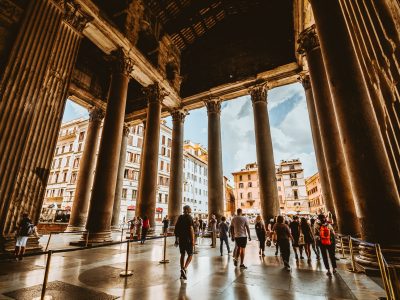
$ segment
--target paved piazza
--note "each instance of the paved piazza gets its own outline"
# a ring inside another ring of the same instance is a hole
[[[326,277],[322,263],[314,260],[309,264],[303,259],[297,266],[293,254],[291,261],[292,269],[290,273],[283,269],[278,258],[274,256],[275,248],[267,248],[267,256],[260,260],[256,239],[250,242],[246,259],[247,270],[241,270],[233,265],[232,257],[225,254],[222,258],[219,254],[219,248],[209,249],[210,239],[199,240],[198,250],[188,270],[188,279],[185,283],[179,279],[179,252],[173,245],[174,238],[170,237],[168,241],[167,257],[171,263],[161,265],[163,240],[148,240],[144,246],[133,242],[130,253],[129,268],[134,275],[125,279],[118,276],[125,266],[126,245],[122,245],[71,252],[59,253],[52,256],[47,295],[51,295],[55,299],[221,299],[368,299],[376,299],[385,293],[374,281],[362,274],[353,274],[345,270],[347,261],[339,261],[339,273],[331,278]],[[25,258],[24,262],[0,262],[0,299],[30,299],[40,296],[41,285],[46,261],[45,256]],[[55,239],[52,247],[57,247],[64,241]]]

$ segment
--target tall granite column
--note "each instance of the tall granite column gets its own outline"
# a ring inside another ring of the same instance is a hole
[[[183,110],[178,109],[171,112],[173,122],[172,137],[171,161],[170,176],[169,193],[168,210],[168,214],[170,221],[170,226],[174,227],[178,217],[182,212],[182,203],[183,173],[183,152],[184,130],[184,122],[187,112]]]
[[[373,108],[367,86],[354,50],[338,0],[310,0],[316,23],[322,53],[330,88],[341,140],[352,185],[357,213],[361,227],[362,238],[372,242],[381,243],[384,247],[392,245],[400,245],[400,212],[399,197],[381,134]]]
[[[53,157],[68,91],[69,84],[82,36],[82,31],[90,18],[74,1],[57,1],[43,0],[41,1],[30,1],[2,78],[0,89],[0,168],[1,172],[0,181],[0,230],[3,244],[18,222],[23,212],[27,212],[36,223],[39,219],[51,163]]]
[[[113,69],[109,94],[98,157],[97,161],[96,170],[92,192],[89,211],[86,228],[89,233],[89,242],[102,242],[111,240],[111,230],[110,230],[114,200],[117,181],[123,130],[128,86],[130,78],[130,74],[133,68],[133,61],[126,56],[122,49],[118,49],[112,53],[113,63]]]
[[[118,175],[115,193],[114,199],[113,210],[111,225],[112,229],[117,229],[119,226],[120,207],[121,203],[122,191],[123,187],[124,175],[126,160],[127,143],[130,130],[128,126],[124,125],[122,137],[120,154],[118,170]]]
[[[267,103],[267,89],[266,84],[261,84],[253,87],[250,91],[253,108],[255,132],[256,149],[257,159],[260,194],[260,200],[263,220],[266,222],[279,214],[279,202],[276,178],[276,172],[273,151],[272,141],[268,114]]]
[[[86,134],[85,145],[79,168],[78,176],[72,210],[67,231],[80,231],[84,230],[86,223],[91,191],[92,187],[96,162],[96,155],[98,147],[98,138],[104,114],[103,109],[95,108],[90,111],[89,115],[90,115],[88,128]]]
[[[144,89],[145,94],[148,103],[146,124],[143,147],[142,151],[140,176],[138,197],[136,209],[136,216],[142,217],[147,216],[150,220],[150,225],[154,230],[155,226],[155,215],[157,191],[158,167],[160,130],[162,101],[165,96],[165,92],[156,83]]]
[[[312,134],[314,149],[315,150],[317,166],[321,182],[323,200],[325,204],[326,210],[332,214],[335,224],[336,222],[336,212],[333,201],[331,187],[328,175],[325,157],[322,145],[321,138],[320,128],[315,108],[313,92],[309,75],[303,75],[300,79],[305,91],[307,106],[309,114],[310,124]]]
[[[350,179],[347,169],[335,113],[324,65],[315,28],[315,25],[301,33],[299,40],[299,52],[306,55],[309,69],[314,98],[314,103],[317,115],[321,138],[331,190],[331,194],[335,204],[337,221],[340,233],[355,236],[360,236],[360,229],[357,218]]]
[[[207,108],[208,120],[208,213],[210,218],[212,214],[215,214],[218,220],[224,215],[224,198],[223,177],[222,156],[221,133],[220,114],[221,116],[221,100],[217,98],[212,98],[205,101],[205,104]]]

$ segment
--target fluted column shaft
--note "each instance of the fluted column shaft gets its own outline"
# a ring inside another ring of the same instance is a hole
[[[307,59],[311,81],[314,93],[314,100],[320,131],[323,150],[326,162],[327,170],[331,187],[331,194],[335,204],[337,221],[339,230],[342,234],[356,236],[360,236],[360,230],[356,213],[355,206],[350,178],[347,169],[335,113],[324,65],[315,28],[313,26],[301,34],[299,41],[300,46],[299,51],[305,54]]]
[[[309,116],[310,124],[312,135],[317,165],[318,170],[321,182],[322,194],[326,210],[332,214],[336,224],[336,212],[333,201],[331,187],[327,170],[326,162],[322,145],[321,138],[320,128],[315,108],[313,92],[310,80],[309,75],[304,75],[301,79],[305,92],[306,99]]]
[[[0,87],[1,100],[0,105],[0,173],[5,175],[0,177],[0,229],[3,236],[11,232],[18,222],[22,212],[27,212],[34,221],[38,221],[40,213],[47,181],[64,109],[70,79],[82,36],[81,33],[89,18],[73,1],[57,2],[59,5],[47,0],[30,2],[8,62]]]
[[[220,114],[221,116],[221,101],[218,99],[210,99],[205,101],[208,117],[208,213],[210,218],[212,214],[215,214],[218,220],[224,215],[224,199],[223,176],[222,156],[221,133]]]
[[[128,126],[125,125],[123,131],[120,154],[118,171],[118,175],[115,193],[114,200],[113,209],[112,220],[111,224],[112,228],[118,228],[119,226],[120,209],[124,177],[124,173],[125,169],[126,159],[127,143],[130,130]]]
[[[166,93],[160,88],[158,84],[153,84],[145,89],[145,93],[148,103],[146,125],[141,159],[142,159],[141,165],[138,198],[136,209],[136,216],[142,217],[147,216],[150,220],[150,226],[155,229],[155,215],[157,191],[158,168],[159,148],[161,113],[162,101]]]
[[[171,113],[173,125],[172,134],[172,140],[170,178],[169,193],[168,210],[168,214],[170,221],[170,226],[174,226],[178,217],[181,213],[182,203],[183,173],[183,152],[184,130],[184,123],[186,112],[181,110],[175,110]]]
[[[96,242],[111,241],[111,232],[110,228],[117,180],[123,130],[128,86],[131,72],[133,67],[133,63],[120,48],[112,54],[114,60],[113,65],[113,70],[106,112],[105,116],[94,181],[93,186],[87,223],[86,228],[89,233],[89,241]]]
[[[267,221],[279,214],[279,203],[276,178],[276,172],[273,151],[272,141],[267,106],[267,88],[265,84],[253,87],[250,91],[253,108],[257,161],[258,171],[258,177],[260,192],[260,200],[263,220]]]
[[[84,230],[86,223],[91,191],[92,187],[96,162],[96,156],[98,143],[98,139],[102,121],[104,117],[104,113],[101,109],[95,108],[90,111],[89,125],[86,134],[85,145],[82,157],[80,162],[78,176],[70,219],[68,227],[68,231],[79,231]]]
[[[345,157],[352,184],[357,213],[361,227],[362,238],[372,242],[378,242],[384,245],[400,245],[400,213],[399,196],[388,159],[366,84],[351,41],[338,1],[334,0],[310,0],[316,23],[321,48],[333,101]]]

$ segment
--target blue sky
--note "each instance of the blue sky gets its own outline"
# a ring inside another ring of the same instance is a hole
[[[303,87],[298,83],[273,89],[268,92],[268,107],[274,152],[275,163],[288,159],[299,158],[303,163],[304,172],[307,177],[313,175],[317,170],[304,91]],[[222,103],[221,122],[221,129],[224,176],[232,177],[231,173],[245,167],[246,163],[256,162],[256,152],[254,132],[254,124],[251,101],[249,96],[245,96]],[[207,114],[205,108],[190,111],[185,121],[184,138],[201,144],[207,148]],[[65,122],[76,118],[88,116],[86,109],[68,100],[66,107],[63,120]],[[171,119],[167,118],[167,125],[171,127]]]

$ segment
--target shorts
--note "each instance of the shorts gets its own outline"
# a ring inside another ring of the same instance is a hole
[[[182,241],[184,242],[179,241],[179,244],[180,254],[185,254],[185,252],[190,256],[194,255],[193,254],[193,245],[191,241]]]
[[[27,241],[28,240],[28,236],[18,236],[16,240],[16,247],[26,247]]]
[[[247,237],[237,237],[239,238],[235,238],[236,245],[241,248],[246,248],[247,242]]]

